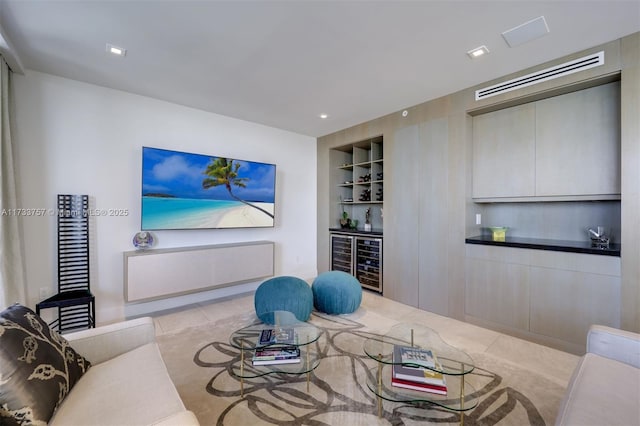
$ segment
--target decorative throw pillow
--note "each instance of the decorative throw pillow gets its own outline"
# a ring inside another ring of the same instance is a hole
[[[67,340],[51,329],[40,317],[27,307],[15,304],[0,313],[0,424],[5,425],[19,424],[46,425],[59,405],[75,384],[90,366],[89,362],[71,348]]]

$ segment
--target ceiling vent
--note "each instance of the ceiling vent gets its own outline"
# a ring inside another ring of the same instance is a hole
[[[522,88],[578,72],[602,65],[604,64],[604,50],[597,53],[533,73],[481,89],[475,91],[475,99],[477,101]]]

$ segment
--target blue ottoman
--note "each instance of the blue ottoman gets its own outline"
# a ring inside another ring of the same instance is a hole
[[[330,271],[319,274],[314,281],[312,285],[313,301],[316,310],[329,314],[343,314],[355,312],[359,307],[362,299],[362,290],[361,285],[355,277],[347,273],[340,271]]]
[[[292,312],[299,321],[307,321],[313,309],[313,295],[310,287],[307,282],[299,278],[291,276],[282,276],[269,279],[260,284],[254,296],[254,303],[256,314],[262,322],[269,324],[274,324],[273,311],[287,311]]]

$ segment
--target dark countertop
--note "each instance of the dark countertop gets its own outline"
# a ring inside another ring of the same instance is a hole
[[[608,248],[602,248],[592,247],[590,241],[575,241],[511,237],[507,236],[505,241],[493,241],[492,236],[488,235],[465,238],[465,242],[469,244],[489,245],[505,247],[534,249],[555,251],[614,256],[619,257],[621,252],[621,245],[611,243]]]
[[[353,235],[361,235],[368,236],[383,237],[383,229],[372,229],[372,231],[365,231],[362,229],[357,229],[329,228],[329,231],[333,233],[339,233]]]

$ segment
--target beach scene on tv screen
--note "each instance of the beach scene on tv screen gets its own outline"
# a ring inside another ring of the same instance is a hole
[[[274,227],[276,166],[272,164],[153,148],[143,147],[142,160],[142,230],[266,227]]]

